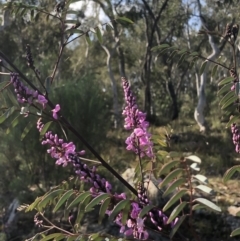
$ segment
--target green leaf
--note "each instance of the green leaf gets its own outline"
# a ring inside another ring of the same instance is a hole
[[[186,215],[182,216],[181,216],[178,221],[174,227],[171,231],[170,236],[169,234],[171,240],[175,234],[185,219],[186,217]]]
[[[228,182],[230,178],[231,180],[231,178],[237,171],[240,172],[240,165],[235,165],[237,166],[234,166],[226,171],[223,177],[223,183],[226,184],[227,180]]]
[[[62,233],[54,233],[49,235],[48,235],[41,239],[39,240],[41,241],[54,240],[54,239],[60,237],[61,235],[64,239],[65,237],[66,236]]]
[[[98,40],[100,43],[101,45],[102,43],[102,35],[101,31],[99,27],[96,28],[96,33]]]
[[[117,17],[116,20],[119,20],[127,22],[133,24],[134,23],[131,19],[124,17]]]
[[[180,179],[175,180],[166,190],[163,194],[163,197],[165,197],[171,193],[171,192],[175,191],[176,188],[179,187],[187,181],[183,178],[178,178]]]
[[[218,86],[224,85],[229,83],[233,81],[234,81],[235,78],[233,77],[228,77],[224,79],[218,83]]]
[[[0,92],[3,88],[4,89],[11,84],[10,83],[9,81],[2,81],[4,82],[0,82]]]
[[[111,29],[115,29],[114,28],[112,24],[112,22],[108,22],[107,25],[108,27],[109,25]]]
[[[102,204],[100,208],[98,222],[98,224],[101,224],[106,212],[106,210],[107,210],[111,200],[111,198],[109,197],[105,199]]]
[[[159,184],[159,188],[161,188],[168,184],[175,178],[177,178],[178,175],[183,172],[183,169],[182,168],[178,168],[174,170],[166,176],[164,180]]]
[[[192,210],[205,209],[206,209],[206,206],[202,204],[196,204],[192,206]]]
[[[224,109],[228,107],[228,106],[233,104],[238,98],[239,97],[235,95],[233,96],[227,100],[221,108],[222,109]]]
[[[109,217],[109,220],[112,221],[113,221],[116,216],[117,215],[118,215],[120,211],[124,209],[126,205],[129,205],[130,201],[131,200],[121,200],[114,208],[111,213]]]
[[[186,53],[182,55],[179,60],[177,66],[180,66],[183,62],[185,58],[187,53]]]
[[[194,200],[193,201],[193,202],[197,202],[204,205],[208,208],[214,211],[221,212],[220,206],[219,208],[217,205],[210,201],[204,198],[198,198]]]
[[[26,212],[32,211],[38,204],[42,199],[42,197],[37,197],[34,202],[30,205],[28,207],[25,211]]]
[[[169,152],[167,157],[174,158],[182,156],[181,155],[181,153],[180,152],[172,151],[170,152]]]
[[[230,90],[232,84],[228,84],[224,85],[218,92],[217,95],[220,95]]]
[[[190,166],[191,170],[192,168],[193,170],[198,172],[199,170],[200,172],[200,168],[197,163],[192,163]]]
[[[185,202],[180,203],[177,207],[176,206],[169,217],[168,221],[166,222],[169,224],[174,220],[183,209],[186,205],[188,203],[184,201]]]
[[[181,197],[187,193],[187,189],[183,189],[179,191],[173,196],[171,198],[166,204],[163,208],[163,210],[164,212],[168,210],[172,205],[178,201]]]
[[[232,232],[230,235],[230,237],[234,237],[235,236],[240,235],[240,228],[238,228],[233,231]]]
[[[216,74],[217,68],[218,70],[218,65],[215,65],[212,70],[211,77],[214,78]]]
[[[236,95],[235,94],[233,91],[230,91],[220,100],[219,105],[221,106],[225,104],[227,100],[231,98],[231,97]]]
[[[21,139],[20,137],[21,141],[22,141],[30,131],[31,129],[35,124],[32,120],[31,123],[30,121],[24,129],[21,135]]]
[[[194,52],[192,53],[188,56],[193,56],[194,57],[199,55],[199,53],[198,52]]]
[[[13,105],[18,107],[19,106],[19,102],[17,100],[15,94],[11,91],[12,90],[8,88],[7,90],[7,94]]]
[[[226,126],[226,128],[230,127],[233,123],[237,123],[235,122],[239,120],[239,116],[233,116],[229,121]]]
[[[175,161],[171,161],[163,165],[161,169],[160,168],[159,176],[163,174],[167,173],[171,170],[170,169],[174,167],[180,163],[178,160],[173,160]]]
[[[89,191],[82,193],[78,196],[71,202],[67,208],[68,210],[77,205],[83,200],[90,194],[90,191]]]
[[[72,196],[74,192],[73,190],[68,190],[67,192],[63,194],[63,195],[59,200],[55,207],[54,206],[53,213],[54,213],[64,204],[66,200],[70,198],[71,194]]]
[[[129,202],[129,204],[128,202],[122,211],[122,215],[121,222],[124,226],[125,225],[127,221],[129,216],[129,212],[131,208],[131,202]]]
[[[196,163],[201,164],[201,160],[198,156],[192,155],[189,156],[185,158],[188,160],[190,160]]]
[[[179,55],[187,53],[189,51],[186,49],[182,49],[184,50],[180,50],[178,53]]]
[[[203,73],[207,65],[208,61],[204,61],[201,66],[200,68],[199,75],[201,76]]]
[[[214,193],[213,189],[212,189],[207,186],[203,185],[199,185],[194,188],[197,189],[198,189],[204,192],[209,194],[213,194]]]
[[[140,217],[138,218],[143,218],[150,210],[154,208],[154,205],[150,204],[146,206],[145,206],[141,211],[138,216]]]
[[[14,113],[15,109],[15,107],[13,106],[9,108],[8,108],[2,116],[0,116],[0,124],[1,124],[10,116]]]
[[[18,115],[11,123],[7,130],[6,129],[6,134],[9,134],[12,128],[13,129],[19,122],[20,115]]]
[[[201,183],[208,184],[208,180],[207,177],[203,176],[205,175],[198,174],[196,175],[194,175],[193,178],[194,178],[201,182]]]
[[[48,122],[47,122],[44,126],[41,132],[40,133],[40,141],[42,139],[45,134],[48,130],[50,126],[52,123],[52,121]]]
[[[88,45],[90,46],[91,44],[91,40],[89,36],[89,35],[88,31],[85,35],[85,39]]]
[[[168,48],[171,46],[168,44],[162,44],[157,46],[156,46],[151,49],[151,51],[154,51],[162,49]]]
[[[38,203],[38,208],[40,209],[44,208],[47,204],[57,196],[62,194],[65,191],[62,189],[56,189],[58,190],[51,191],[51,192],[47,194],[42,197],[41,202]]]
[[[107,193],[103,193],[105,194],[101,194],[93,199],[85,208],[85,212],[87,212],[91,211],[94,206],[98,205],[101,201],[106,199],[106,198],[111,196]]]

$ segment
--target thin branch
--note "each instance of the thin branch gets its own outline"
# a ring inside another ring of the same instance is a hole
[[[67,128],[86,146],[89,150],[102,164],[107,170],[111,173],[125,186],[133,193],[137,196],[138,195],[137,190],[133,187],[117,172],[103,159],[100,155],[85,139],[67,120],[64,116],[61,116],[59,121],[61,121],[66,124]],[[1,57],[16,71],[19,75],[33,90],[37,90],[39,94],[43,95],[39,89],[19,70],[7,57],[1,50],[0,53],[0,57]],[[47,96],[44,97],[48,100],[48,104],[52,110],[56,107],[55,106]]]

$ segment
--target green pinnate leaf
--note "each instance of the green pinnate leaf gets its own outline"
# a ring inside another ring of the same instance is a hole
[[[151,51],[155,51],[160,50],[167,48],[171,47],[170,46],[169,44],[163,44],[156,46],[151,49]]]
[[[41,202],[38,203],[38,209],[40,209],[45,208],[47,204],[55,198],[63,193],[65,191],[62,189],[56,189],[58,190],[54,190],[48,193],[42,197]]]
[[[229,83],[233,81],[234,81],[234,77],[228,77],[224,79],[218,83],[218,86],[224,85]]]
[[[102,31],[101,31],[100,27],[98,27],[96,28],[96,34],[99,42],[100,42],[101,45],[103,41],[103,39],[102,39]],[[102,26],[101,26],[102,27]]]
[[[9,117],[14,113],[15,109],[15,107],[13,106],[9,108],[8,108],[2,116],[0,116],[0,124],[1,124]]]
[[[233,91],[230,91],[220,100],[219,105],[221,106],[225,104],[227,100],[236,95],[235,94]]]
[[[79,195],[71,202],[67,208],[68,210],[77,205],[88,196],[90,195],[90,192],[89,191],[87,192],[82,193]]]
[[[178,177],[179,174],[183,172],[183,169],[182,168],[178,168],[174,170],[166,176],[164,180],[159,184],[159,188],[162,188],[168,184],[174,179]]]
[[[169,172],[171,168],[175,167],[175,166],[179,165],[180,162],[177,160],[173,160],[175,161],[171,161],[163,165],[159,172],[159,176],[161,175]]]
[[[194,52],[189,55],[190,56],[194,57],[199,55],[199,53],[198,52]]]
[[[46,123],[43,128],[41,132],[40,133],[40,141],[42,139],[45,134],[48,130],[50,126],[52,123],[52,121],[50,121]]]
[[[42,197],[37,197],[34,202],[30,205],[28,207],[25,211],[26,212],[32,211],[33,209],[37,207],[38,203],[42,200]]]
[[[64,193],[62,197],[61,197],[56,205],[53,210],[53,213],[55,213],[66,201],[67,200],[73,195],[74,191],[72,190],[68,190],[68,191]]]
[[[178,201],[179,201],[181,197],[187,193],[187,189],[183,189],[179,191],[176,193],[176,194],[171,197],[171,198],[166,204],[163,208],[164,213],[166,211],[174,204]]]
[[[56,238],[63,237],[61,239],[65,238],[67,236],[65,234],[61,233],[54,233],[46,236],[39,240],[42,241],[55,240]]]
[[[154,205],[150,204],[146,206],[145,206],[141,211],[138,216],[141,218],[143,218],[149,211],[155,207]]]
[[[233,105],[238,98],[239,97],[235,95],[233,96],[226,101],[221,108],[222,109],[224,109],[231,105]]]
[[[169,186],[163,194],[163,197],[165,197],[174,191],[179,187],[185,183],[186,183],[186,180],[184,178],[180,178],[176,180],[170,185]]]
[[[97,205],[102,201],[106,199],[108,197],[110,197],[110,195],[106,193],[102,194],[101,194],[93,199],[85,208],[85,212],[87,212],[91,211],[93,207]]]
[[[197,179],[197,180],[201,182],[199,183],[208,184],[208,180],[207,177],[203,176],[205,175],[198,174],[196,175],[194,175],[193,178]]]
[[[19,123],[20,115],[18,115],[18,116],[14,118],[14,119],[11,123],[7,130],[6,129],[6,134],[9,134],[11,130],[12,129]]]
[[[238,122],[240,118],[238,117],[240,116],[232,116],[226,126],[226,128],[230,127],[232,124],[237,122],[237,120]]]
[[[234,166],[226,171],[223,177],[223,181],[226,185],[226,182],[230,180],[233,175],[237,172],[240,172],[240,165],[235,165],[237,166]]]
[[[113,221],[115,217],[119,214],[119,212],[125,208],[127,204],[128,206],[130,202],[130,200],[123,200],[119,202],[114,208],[111,213],[109,217],[109,220]]]
[[[217,205],[210,201],[204,198],[198,198],[194,200],[193,201],[193,202],[197,202],[201,204],[214,211],[221,212],[220,206],[219,208]]]
[[[122,217],[121,221],[123,225],[125,225],[129,216],[129,212],[131,208],[131,204],[129,201],[129,204],[128,202],[122,211]]]
[[[134,23],[132,20],[126,17],[117,17],[116,20],[118,20],[126,22],[132,24]]]
[[[207,65],[208,61],[204,61],[201,66],[200,68],[199,75],[202,75],[205,70],[205,69]]]
[[[174,209],[169,217],[169,218],[167,222],[169,224],[173,221],[184,208],[187,204],[188,203],[184,201],[184,202],[181,203],[176,207]]]
[[[194,188],[204,192],[208,194],[213,194],[214,193],[213,189],[210,188],[210,187],[203,185],[199,185]]]
[[[21,141],[22,141],[30,131],[35,124],[32,120],[31,123],[30,121],[24,129],[21,135],[21,139],[20,137]]]
[[[211,77],[214,78],[216,74],[218,67],[218,65],[215,65],[212,70]]]
[[[101,224],[107,210],[111,201],[111,198],[109,197],[105,199],[102,204],[100,208],[99,214],[98,223]]]
[[[206,206],[202,204],[198,204],[200,203],[196,204],[192,206],[192,210],[206,209]]]
[[[232,237],[240,235],[240,228],[238,228],[233,231],[232,232],[230,235],[230,237]]]
[[[186,215],[182,216],[181,216],[172,230],[171,229],[170,238],[172,239],[175,234],[181,225],[184,221],[186,217]]]
[[[201,164],[201,160],[198,156],[194,155],[191,155],[185,158],[188,160],[190,160],[196,163]]]
[[[220,95],[230,90],[232,85],[233,84],[228,84],[224,85],[218,92],[217,95]]]

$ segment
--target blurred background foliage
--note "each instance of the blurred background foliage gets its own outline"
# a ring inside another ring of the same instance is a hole
[[[68,16],[81,22],[81,29],[85,30],[98,24],[107,22],[117,16],[125,16],[133,20],[134,24],[113,22],[113,29],[105,28],[102,46],[95,36],[91,34],[91,45],[88,45],[83,37],[76,40],[65,48],[56,77],[49,95],[55,104],[59,103],[64,114],[73,125],[85,138],[114,167],[121,173],[128,167],[135,166],[135,155],[125,151],[125,139],[129,133],[123,129],[122,108],[124,104],[120,78],[124,73],[130,82],[140,108],[146,112],[151,123],[151,132],[155,134],[161,132],[163,126],[169,125],[172,130],[171,149],[196,154],[202,158],[204,167],[201,173],[217,177],[221,176],[225,170],[233,164],[239,162],[239,157],[235,154],[229,130],[225,128],[229,115],[221,111],[217,94],[218,89],[217,82],[229,73],[219,68],[215,78],[211,78],[211,66],[208,73],[208,82],[206,87],[207,105],[205,112],[209,130],[205,133],[200,133],[193,116],[197,101],[196,78],[203,60],[197,60],[191,69],[187,58],[179,65],[180,55],[170,55],[171,52],[154,53],[149,50],[160,43],[167,43],[192,52],[197,51],[203,56],[207,56],[212,52],[207,36],[197,34],[201,28],[198,0],[167,0],[147,1],[133,0],[121,1],[109,0],[104,1],[92,0],[90,9],[87,1],[76,1],[71,7],[77,12]],[[19,109],[0,126],[0,205],[2,210],[16,196],[22,203],[29,203],[37,196],[63,180],[73,173],[69,168],[56,167],[54,161],[46,153],[46,149],[39,141],[39,134],[34,127],[22,141],[21,136],[25,127],[33,119],[37,120],[36,116],[22,117],[15,128],[11,128],[11,122],[19,113]],[[33,82],[37,83],[33,73],[28,67],[25,59],[27,43],[31,46],[33,57],[42,79],[46,79],[51,74],[59,52],[61,33],[59,23],[51,17],[47,20],[46,14],[40,14],[38,19],[31,19],[30,14],[17,15],[13,14],[6,17],[2,6],[7,1],[0,1],[0,43],[1,49]],[[205,0],[200,2],[202,14],[211,31],[224,32],[226,24],[233,21],[239,24],[239,1],[222,0],[216,1]],[[45,7],[49,12],[53,12],[57,1],[48,0],[30,1],[24,0],[21,2]],[[230,66],[232,54],[227,44],[217,61]],[[3,91],[0,104],[1,112],[12,102],[11,92]],[[73,135],[67,133],[68,139],[76,143],[79,151],[85,148]],[[63,133],[52,124],[51,128],[64,137]],[[0,82],[8,80],[7,76],[0,76]],[[93,158],[87,150],[86,157]],[[221,39],[216,38],[216,43],[220,43]],[[107,52],[111,62],[107,62]],[[117,110],[112,104],[117,102]],[[239,39],[236,46],[240,48]],[[101,170],[107,176],[106,170]]]

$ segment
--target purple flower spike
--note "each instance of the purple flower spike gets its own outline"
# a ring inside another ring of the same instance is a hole
[[[123,115],[125,116],[125,122],[124,126],[126,130],[133,130],[133,131],[130,136],[126,139],[127,148],[125,149],[130,150],[131,150],[138,154],[142,157],[147,156],[153,159],[154,155],[152,150],[153,144],[150,139],[151,138],[151,134],[147,131],[149,124],[146,120],[146,114],[140,111],[137,106],[135,99],[130,88],[129,82],[124,78],[122,78],[122,83],[125,97],[126,105],[126,106],[123,111]]]
[[[236,124],[237,123],[233,123],[231,126],[232,135],[233,135],[232,139],[235,146],[235,151],[238,153],[240,153],[240,133],[238,128]]]
[[[58,104],[54,107],[56,108],[52,110],[53,114],[53,118],[55,119],[58,119],[58,114],[57,114],[60,110],[60,105]]]

